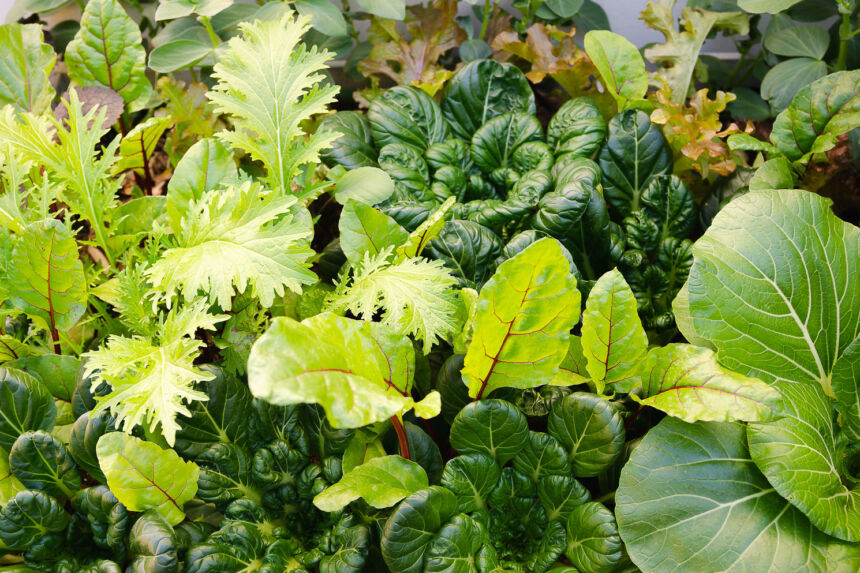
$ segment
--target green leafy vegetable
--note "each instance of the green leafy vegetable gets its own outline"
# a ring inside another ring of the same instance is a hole
[[[7,24],[0,27],[0,48],[5,56],[0,67],[0,105],[10,104],[19,112],[31,112],[39,115],[48,107],[56,94],[48,78],[56,62],[56,55],[51,47],[44,42],[41,27],[35,24]]]
[[[362,498],[373,507],[380,508],[389,507],[415,492],[428,486],[426,474],[418,464],[398,456],[375,457],[345,474],[341,480],[314,498],[314,505],[325,511],[337,511],[356,499]]]

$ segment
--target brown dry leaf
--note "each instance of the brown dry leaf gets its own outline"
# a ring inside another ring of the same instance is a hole
[[[674,152],[676,174],[695,169],[705,180],[712,175],[728,175],[736,169],[738,164],[735,156],[726,143],[726,139],[730,134],[753,131],[749,123],[743,131],[735,122],[724,127],[719,117],[720,113],[725,110],[727,104],[735,99],[734,94],[718,91],[714,100],[709,99],[707,89],[700,90],[685,104],[678,104],[671,101],[668,90],[665,85],[653,95],[656,106],[650,117],[652,121],[663,126],[663,132]]]
[[[376,17],[372,19],[368,37],[374,45],[368,57],[358,63],[358,69],[365,77],[373,78],[387,77],[398,85],[411,85],[421,88],[431,95],[435,94],[452,73],[437,63],[444,53],[466,40],[466,35],[455,20],[459,3],[455,0],[434,0],[431,6],[414,6],[407,8],[407,15],[405,20],[407,33],[406,37],[400,35],[395,21]]]
[[[511,55],[530,64],[530,69],[525,73],[529,80],[536,84],[544,80],[548,74],[572,97],[587,96],[594,97],[601,108],[610,103],[606,94],[599,93],[594,78],[598,77],[598,72],[585,51],[579,48],[574,41],[575,29],[566,32],[551,25],[546,26],[540,23],[535,23],[527,29],[525,41],[521,40],[515,31],[509,30],[497,35],[491,44],[494,49]]]

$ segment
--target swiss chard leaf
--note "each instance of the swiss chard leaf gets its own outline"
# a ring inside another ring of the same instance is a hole
[[[0,50],[5,55],[0,68],[0,105],[12,104],[18,112],[31,112],[39,115],[49,107],[56,93],[48,79],[56,60],[56,55],[50,45],[44,42],[41,26],[34,24],[7,24],[0,27]]]
[[[355,265],[361,263],[366,252],[375,257],[388,247],[398,247],[404,244],[409,236],[408,232],[390,217],[366,204],[351,199],[346,202],[339,221],[340,245],[349,262]]]
[[[347,473],[336,483],[314,498],[314,505],[326,512],[338,511],[356,499],[363,498],[370,506],[382,509],[394,505],[402,499],[428,486],[427,475],[419,464],[398,456],[393,455],[373,458]]]
[[[531,388],[548,383],[553,379],[569,342],[569,331],[578,320],[580,296],[559,243],[552,239],[542,239],[500,265],[494,275],[480,292],[474,337],[466,354],[463,373],[471,397],[480,398],[501,387]]]
[[[584,47],[599,72],[608,92],[616,100],[618,111],[624,110],[630,101],[634,103],[643,99],[648,89],[648,77],[644,61],[638,50],[633,44],[623,37],[606,30],[592,30],[587,33],[584,39]]]

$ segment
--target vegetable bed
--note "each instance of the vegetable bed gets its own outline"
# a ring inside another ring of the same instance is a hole
[[[612,31],[595,1],[516,1],[511,12],[491,2],[436,1],[407,8],[401,2],[301,0],[248,4],[226,0],[86,1],[76,10],[61,0],[25,1],[30,19],[0,28],[0,572],[91,573],[370,572],[565,573],[860,570],[860,230],[853,222],[850,155],[860,124],[860,70],[851,69],[854,3],[837,1],[838,26],[832,72],[775,93],[769,71],[806,57],[787,48],[793,41],[820,48],[824,29],[808,23],[816,2],[690,2],[679,23],[671,17],[674,0],[649,2],[641,18],[667,38],[643,51]],[[725,91],[714,90],[720,66],[698,52],[717,31],[739,37],[741,56]],[[758,56],[752,50],[762,12],[775,13]]]

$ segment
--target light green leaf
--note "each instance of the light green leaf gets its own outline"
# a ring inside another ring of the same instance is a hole
[[[637,312],[637,303],[630,288],[619,271],[615,269],[600,277],[590,292],[583,315],[582,334],[582,350],[587,362],[586,368],[601,395],[607,387],[612,391],[629,392],[639,385],[640,360],[644,357],[648,345],[647,338]]]
[[[756,170],[749,182],[749,187],[750,191],[762,191],[782,189],[793,189],[797,187],[796,176],[793,168],[789,160],[781,155],[772,159],[767,160]]]
[[[193,462],[184,461],[172,450],[165,450],[153,443],[144,441],[121,432],[110,432],[100,437],[96,448],[100,467],[105,475],[111,491],[129,511],[141,511],[154,510],[172,525],[176,525],[186,517],[182,506],[196,495],[199,469]]]
[[[554,385],[565,386],[570,386],[584,384],[588,383],[590,379],[587,369],[587,362],[582,349],[582,337],[571,335],[567,351],[563,360],[559,367],[559,371],[551,383]]]
[[[849,438],[856,441],[860,440],[860,336],[848,347],[834,365],[832,373],[832,387],[837,403],[837,409],[840,413],[842,427]]]
[[[738,6],[745,11],[755,13],[765,13],[776,14],[784,11],[803,0],[738,0]]]
[[[789,59],[777,64],[768,71],[762,81],[760,92],[762,97],[769,102],[774,113],[781,113],[789,106],[800,90],[827,74],[827,66],[825,62],[802,57]]]
[[[782,389],[789,411],[787,416],[771,423],[750,425],[747,432],[751,457],[779,494],[789,500],[804,513],[815,526],[823,532],[843,540],[860,542],[860,484],[851,481],[838,440],[837,430],[832,419],[831,405],[820,386],[795,384]]]
[[[409,258],[396,263],[390,262],[392,247],[387,247],[379,255],[373,256],[367,251],[363,261],[354,266],[352,279],[341,281],[327,303],[327,308],[342,311],[348,310],[356,316],[368,321],[373,320],[381,310],[381,322],[402,335],[411,335],[423,342],[423,350],[426,355],[438,339],[446,339],[457,330],[457,298],[453,288],[458,282],[440,261],[431,261],[421,258]]]
[[[214,54],[214,48],[211,43],[186,38],[165,43],[154,48],[150,53],[148,62],[151,69],[159,73],[169,73],[195,66],[202,63],[204,59]]]
[[[355,428],[382,421],[412,405],[407,391],[414,371],[414,362],[410,363],[402,343],[412,350],[408,339],[400,338],[399,345],[380,345],[379,341],[390,337],[390,331],[381,324],[342,318],[329,313],[324,313],[300,322],[284,317],[276,317],[269,328],[253,345],[248,362],[248,385],[256,397],[276,405],[316,403],[322,406],[330,423],[336,428]],[[393,384],[398,391],[391,390]]]
[[[12,497],[19,492],[27,489],[12,473],[9,464],[9,454],[4,450],[0,449],[0,504],[6,505]]]
[[[28,356],[31,352],[29,347],[15,338],[5,334],[0,336],[0,364],[4,364],[7,362],[16,360],[22,357]]]
[[[684,344],[671,344],[665,347],[655,348],[649,352],[642,371],[642,396],[632,395],[634,399],[645,405],[651,406],[688,422],[703,421],[769,421],[782,416],[782,398],[778,391],[762,381],[729,371],[719,365],[712,350]]]
[[[5,287],[14,306],[38,322],[40,326],[55,332],[54,337],[55,342],[59,340],[56,331],[71,329],[83,315],[86,309],[86,282],[82,264],[78,257],[77,244],[71,231],[60,220],[46,219],[29,225],[17,242],[13,252],[8,271],[8,279]]]
[[[420,225],[412,232],[409,235],[405,243],[396,250],[399,259],[406,259],[419,256],[430,241],[438,236],[445,224],[445,219],[449,211],[453,208],[456,203],[456,197],[449,197]]]
[[[474,335],[466,355],[462,374],[469,388],[469,396],[478,399],[501,387],[530,388],[550,383],[555,376],[569,343],[569,331],[578,320],[581,295],[576,288],[576,281],[570,273],[570,264],[562,253],[561,246],[556,240],[547,238],[539,240],[499,266],[493,276],[484,286],[479,296]]]
[[[394,192],[395,188],[391,177],[384,171],[376,167],[364,166],[346,172],[335,184],[334,198],[344,206],[351,199],[370,206],[385,202]]]
[[[346,201],[339,221],[340,245],[348,261],[354,265],[361,263],[366,253],[372,256],[376,256],[388,247],[398,247],[406,241],[409,235],[395,220],[374,208],[358,201],[351,199]]]
[[[75,84],[82,86],[94,85],[107,87],[119,93],[127,104],[131,104],[132,110],[138,109],[148,101],[152,88],[145,74],[146,56],[138,26],[128,15],[117,0],[89,0],[80,21],[81,27],[75,37],[67,46],[64,59],[71,79]]]
[[[728,141],[729,147],[733,150],[738,150],[761,151],[769,153],[779,153],[779,150],[773,145],[767,141],[759,139],[751,135],[742,133],[740,134],[733,134],[729,136]]]
[[[295,9],[302,15],[310,18],[312,26],[321,33],[333,37],[344,36],[348,35],[348,27],[346,22],[340,9],[336,7],[328,0],[295,0]]]
[[[666,43],[654,45],[644,50],[645,58],[661,67],[659,73],[667,84],[672,102],[679,104],[686,102],[697,68],[701,69],[699,54],[706,39],[717,29],[745,36],[749,31],[749,20],[747,15],[741,12],[720,12],[684,7],[679,29],[676,29],[673,8],[676,0],[663,0],[659,2],[649,2],[640,17],[646,24],[662,33],[666,39]]]
[[[668,416],[646,435],[622,470],[615,511],[621,537],[634,564],[646,573],[666,573],[688,571],[786,571],[801,570],[852,573],[860,567],[860,545],[841,542],[824,534],[811,525],[804,515],[775,491],[749,458],[744,426],[736,423],[701,422],[689,424]]]
[[[195,0],[160,0],[155,13],[155,19],[157,22],[181,18],[193,14],[197,4]]]
[[[334,101],[338,88],[332,85],[321,85],[322,72],[331,56],[330,52],[304,48],[299,44],[309,25],[309,19],[304,16],[293,17],[290,12],[277,20],[245,22],[239,25],[242,34],[231,39],[219,56],[213,76],[218,82],[207,95],[214,105],[216,112],[230,115],[236,130],[219,132],[218,136],[235,148],[246,152],[264,164],[267,172],[266,183],[273,189],[284,194],[292,193],[291,181],[303,164],[319,162],[319,152],[337,138],[338,134],[322,130],[307,137],[301,125],[304,120],[327,110],[327,106]]]
[[[387,18],[402,21],[405,17],[405,10],[406,0],[357,0],[359,6],[371,14],[383,18]]]
[[[641,100],[646,94],[648,87],[648,76],[642,56],[634,45],[623,37],[606,30],[592,30],[585,35],[584,42],[585,50],[600,73],[607,90],[616,100],[619,111],[625,108],[629,100]]]
[[[339,511],[356,499],[362,498],[371,506],[380,509],[391,507],[404,498],[419,490],[428,487],[429,483],[424,469],[416,463],[395,455],[390,455],[371,459],[347,473],[336,483],[315,497],[313,501],[316,507],[327,512]]]
[[[172,123],[172,119],[168,116],[153,117],[137,125],[123,137],[120,143],[118,161],[113,165],[112,174],[118,174],[130,170],[143,174],[163,133]]]
[[[177,237],[177,246],[164,252],[162,256],[146,273],[155,289],[162,291],[167,300],[180,293],[187,300],[192,300],[202,291],[223,309],[230,310],[234,294],[248,290],[267,308],[272,306],[276,296],[283,296],[286,288],[299,294],[303,285],[313,284],[318,278],[309,269],[309,259],[314,255],[309,243],[313,233],[310,217],[306,209],[297,205],[294,197],[263,192],[257,184],[247,183],[240,186],[231,186],[226,189],[208,191],[187,206]]]
[[[764,47],[774,54],[785,57],[806,57],[819,60],[824,58],[830,43],[830,38],[826,28],[809,24],[785,27],[766,35],[764,39]]]
[[[836,146],[836,137],[860,125],[860,102],[857,93],[860,88],[860,69],[847,72],[838,72],[813,82],[815,77],[807,77],[789,106],[776,118],[771,136],[773,143],[792,161],[804,160],[811,153],[818,153],[826,151]]]
[[[56,61],[56,55],[50,45],[44,42],[40,24],[7,24],[0,27],[0,52],[4,55],[0,63],[0,107],[7,104],[13,105],[18,112],[31,112],[38,115],[45,111],[50,105],[55,95],[55,91],[49,80],[49,76]]]

